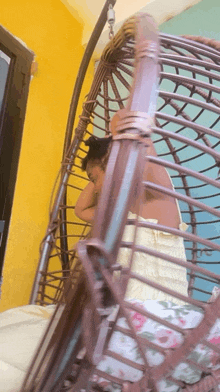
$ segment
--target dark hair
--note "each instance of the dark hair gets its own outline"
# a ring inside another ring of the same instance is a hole
[[[86,156],[82,161],[82,170],[86,170],[87,165],[89,161],[102,160],[102,158],[106,156],[109,150],[110,145],[112,140],[112,136],[105,138],[100,138],[93,136],[92,136],[84,142],[86,146],[89,146],[89,150]]]

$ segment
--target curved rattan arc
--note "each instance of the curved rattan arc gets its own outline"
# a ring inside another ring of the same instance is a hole
[[[78,173],[73,173],[72,166],[73,160],[77,171],[80,164],[80,155],[83,155],[82,134],[84,138],[91,133],[88,129],[88,124],[95,124],[93,118],[95,112],[99,123],[93,126],[97,133],[108,132],[110,119],[113,114],[120,108],[124,107],[127,98],[129,93],[127,88],[128,82],[123,85],[124,79],[119,77],[124,91],[124,96],[120,95],[117,85],[115,81],[120,74],[121,66],[125,67],[125,62],[128,62],[127,70],[127,74],[132,74],[133,64],[133,51],[132,43],[119,50],[122,45],[122,38],[115,37],[116,47],[113,51],[114,46],[112,41],[107,47],[99,64],[93,84],[84,106],[83,112],[76,130],[76,136],[70,148],[71,154],[66,160],[66,175],[61,182],[64,184],[68,181],[69,173],[77,179],[81,174],[79,169]],[[175,124],[181,126],[173,135],[173,137],[183,143],[184,135],[181,139],[181,132],[187,127],[191,127],[198,135],[194,143],[194,139],[185,139],[185,143],[183,147],[186,151],[188,145],[196,145],[197,138],[204,142],[204,148],[201,144],[202,151],[200,156],[205,153],[205,145],[212,149],[212,145],[208,139],[208,135],[213,136],[219,144],[218,132],[211,127],[205,127],[197,121],[192,122],[191,118],[184,111],[187,105],[199,108],[203,111],[214,113],[218,116],[220,112],[218,100],[211,97],[200,87],[195,87],[197,80],[182,78],[177,81],[176,77],[168,76],[168,80],[173,80],[178,83],[181,81],[181,85],[187,88],[189,95],[178,94],[178,87],[172,91],[165,91],[161,89],[159,94],[165,105],[157,114],[157,119],[160,123],[161,137],[166,136],[166,142],[168,146],[167,153],[162,153],[161,156],[173,156],[174,161],[179,164],[180,160],[177,153],[174,149],[172,139],[166,132],[169,132],[169,124]],[[175,62],[174,57],[177,57],[171,49],[170,54],[161,50],[161,61],[164,66],[173,64],[166,59],[170,55],[177,68],[181,64],[179,60]],[[188,68],[184,65],[189,61],[198,65],[199,61],[204,67],[208,67],[207,60],[199,60],[190,53],[189,57],[182,55],[184,59],[183,68]],[[202,53],[207,55],[209,49],[204,45],[197,44],[193,47],[195,53],[197,45]],[[182,188],[187,190],[186,191],[190,197],[189,188],[185,174],[182,178]],[[134,18],[127,23],[130,29],[126,35],[123,29],[123,36],[133,37],[134,31],[134,26],[132,32],[131,23]],[[177,41],[180,48],[183,42],[185,47],[188,45],[189,39],[185,45],[185,39],[176,37],[170,42]],[[166,51],[169,46],[169,36],[161,34],[162,49],[164,38],[166,42]],[[170,106],[175,110],[173,117],[164,110]],[[219,165],[218,151],[214,151],[216,165]],[[209,67],[214,67],[216,72],[219,66],[212,62]],[[79,191],[83,188],[73,185],[75,191]],[[192,91],[198,94],[198,99],[193,98]],[[195,263],[197,257],[196,252],[191,252],[194,253],[193,260]],[[195,214],[190,206],[191,219]],[[102,114],[97,113],[97,109],[104,110]],[[81,222],[75,222],[76,227],[80,227]],[[43,255],[43,259],[48,259],[49,255]],[[155,146],[160,143],[160,139],[155,142]],[[220,57],[217,51],[214,51],[216,56]],[[163,64],[163,57],[166,53],[166,58]],[[41,288],[45,287],[45,282],[41,284]],[[166,79],[166,73],[164,73],[162,78]],[[189,158],[189,162],[193,162],[193,158]],[[70,258],[72,258],[70,250],[66,249],[70,254]],[[205,86],[204,82],[200,82],[200,85]],[[199,68],[200,76],[203,71]],[[111,96],[107,93],[110,89]],[[208,72],[204,69],[204,75]],[[193,224],[193,229],[195,232],[195,225]],[[81,237],[75,234],[77,239]],[[117,52],[117,62],[115,58]],[[195,69],[195,65],[190,67]],[[216,78],[220,78],[217,73]],[[178,105],[182,103],[182,108]],[[67,188],[73,186],[69,184]],[[56,201],[57,206],[60,201]],[[87,230],[84,226],[82,230]],[[50,301],[54,301],[53,296]],[[58,228],[57,223],[54,227]],[[164,128],[164,134],[161,133]],[[211,84],[209,88],[213,88]],[[51,222],[51,226],[55,223]]]
[[[195,305],[205,311],[205,317],[198,329],[186,334],[183,347],[170,354],[168,359],[152,373],[154,379],[166,376],[184,390],[193,391],[194,386],[188,386],[169,375],[169,363],[173,365],[191,349],[193,339],[197,342],[198,333],[203,341],[207,332],[219,316],[219,299],[212,304],[206,305],[214,284],[218,285],[220,280],[219,273],[208,272],[219,260],[220,240],[218,228],[220,215],[218,198],[219,180],[218,174],[220,158],[219,147],[220,134],[218,130],[220,109],[218,76],[220,53],[215,49],[210,49],[207,45],[161,34],[161,50],[159,62],[161,67],[160,89],[156,119],[156,125],[153,129],[154,144],[159,158],[148,158],[166,166],[169,171],[176,190],[175,195],[179,201],[183,217],[189,227],[188,234],[181,234],[185,239],[188,264],[180,259],[172,259],[173,263],[182,263],[188,267],[190,297],[188,303]],[[92,133],[101,136],[109,132],[110,119],[117,110],[125,106],[129,95],[129,88],[134,68],[134,54],[135,34],[138,17],[132,17],[108,45],[99,63],[94,81],[85,103],[76,132],[76,136],[69,149],[64,162],[64,170],[54,205],[57,210],[57,219],[52,221],[48,230],[50,237],[49,250],[45,252],[44,247],[48,240],[46,236],[43,244],[41,270],[37,273],[42,277],[37,288],[38,294],[34,300],[43,305],[59,301],[69,272],[56,268],[63,252],[68,254],[70,262],[71,276],[77,287],[77,278],[81,273],[82,268],[75,250],[75,243],[88,234],[90,227],[84,224],[74,217],[74,202],[86,183],[80,169],[80,163],[85,154],[84,140]],[[207,377],[197,386],[199,391],[209,391],[217,385],[220,375],[190,361],[192,365],[197,366]],[[62,249],[60,245],[59,226],[64,223],[67,228],[68,248]],[[65,209],[67,213],[67,222],[60,221],[58,215],[59,209]],[[152,282],[148,281],[142,277],[130,274],[133,278],[153,286]],[[97,371],[96,373],[120,384],[120,380]],[[67,206],[59,203],[67,189]],[[126,243],[122,245],[141,251],[135,244]],[[174,298],[185,299],[180,295],[173,292]],[[150,254],[149,248],[141,250]],[[137,306],[134,310],[144,313]],[[155,186],[151,184],[143,183],[143,186]],[[131,304],[125,303],[125,307],[130,308]],[[117,358],[125,363],[127,359]],[[208,232],[203,228],[209,226]],[[168,322],[167,326],[174,328]],[[110,356],[115,354],[108,351]],[[165,232],[169,228],[162,228]],[[158,289],[163,289],[158,285]]]

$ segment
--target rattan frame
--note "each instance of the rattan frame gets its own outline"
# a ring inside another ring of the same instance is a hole
[[[191,232],[181,233],[177,230],[151,223],[145,224],[146,226],[180,235],[190,244],[187,249],[191,255],[187,263],[182,260],[167,258],[171,261],[189,268],[189,294],[196,290],[194,284],[197,277],[219,285],[219,275],[197,265],[198,261],[205,266],[210,261],[204,260],[198,260],[198,244],[204,245],[206,252],[214,251],[217,256],[217,260],[211,263],[218,263],[219,242],[219,236],[203,236],[198,230],[201,225],[209,225],[213,221],[215,225],[219,224],[220,213],[218,204],[213,206],[209,204],[209,200],[218,196],[220,185],[216,175],[220,160],[219,147],[219,133],[214,128],[219,120],[220,102],[216,96],[220,91],[217,84],[220,79],[218,73],[220,56],[218,50],[208,47],[203,44],[192,42],[188,39],[173,37],[161,34],[160,38],[162,47],[159,59],[161,80],[172,81],[174,88],[172,92],[162,90],[159,94],[164,101],[156,115],[156,126],[152,127],[153,132],[161,137],[155,144],[165,141],[168,151],[156,157],[146,157],[151,161],[160,164],[178,173],[173,178],[181,181],[182,186],[176,187],[176,191],[172,191],[161,188],[152,183],[142,183],[147,186],[167,193],[186,203],[188,207],[187,211],[182,210],[182,214],[188,214]],[[68,182],[72,175],[84,181],[84,176],[72,171],[80,168],[80,161],[86,152],[83,146],[83,141],[92,132],[86,128],[90,124],[104,132],[109,133],[110,113],[117,111],[114,107],[115,103],[122,109],[127,97],[121,98],[114,79],[115,75],[128,90],[129,84],[118,69],[131,75],[131,70],[133,66],[135,33],[139,22],[143,17],[136,16],[130,19],[106,48],[99,64],[94,81],[86,102],[76,131],[76,135],[65,158],[60,185],[57,194],[54,205],[57,211],[57,216],[60,209],[73,208],[62,204],[63,196],[67,189],[71,188],[79,192],[84,189]],[[70,286],[75,286],[75,299],[65,294],[62,298],[62,303],[71,304],[76,303],[79,283],[82,278],[82,267],[77,255],[75,249],[60,249],[56,244],[56,233],[60,223],[58,219],[51,222],[44,243],[42,253],[44,260],[38,273],[39,278],[37,282],[40,287],[37,302],[43,305],[53,302],[60,302],[61,294],[70,274],[72,281]],[[148,387],[156,391],[155,381],[165,376],[172,380],[168,371],[186,356],[199,341],[209,345],[205,338],[211,327],[219,316],[219,301],[218,297],[213,303],[207,304],[194,298],[187,298],[177,293],[167,290],[172,295],[202,309],[204,313],[203,321],[197,328],[189,333],[184,334],[184,344],[169,355],[162,365],[148,373]],[[181,382],[174,380],[183,390],[192,391],[211,391],[219,382],[219,375],[217,371],[210,370],[193,363],[194,366],[200,367],[207,376],[195,386],[186,386]],[[53,247],[57,251],[56,256],[60,257],[61,251],[69,255],[68,268],[47,273],[48,261],[55,256],[50,253]],[[214,192],[204,196],[193,197],[194,185],[190,185],[188,178],[196,179],[201,182],[196,188],[201,189],[205,186]],[[205,155],[207,166],[200,171],[193,170],[183,163],[193,162]],[[132,306],[117,295],[114,288],[109,280],[110,291],[126,316],[126,309]],[[204,111],[217,115],[209,127],[199,124],[198,120]],[[180,152],[189,147],[199,150],[199,154],[181,160]],[[141,46],[137,51],[141,58],[146,56],[157,63],[155,54]],[[76,220],[71,222],[82,228],[81,233],[75,237],[77,240],[86,237],[89,227]],[[96,110],[98,106],[104,108],[103,125],[94,125],[94,116],[100,117]],[[87,241],[88,245],[101,250],[101,244],[95,240],[100,227],[93,230],[93,240]],[[189,104],[199,107],[199,113],[192,119],[186,109]],[[150,254],[159,255],[156,251],[138,247],[133,244],[120,244]],[[210,219],[200,223],[197,217],[199,213],[210,214],[215,220]],[[191,128],[197,137],[188,137],[179,133],[186,128]],[[54,296],[44,295],[47,284],[56,291]],[[164,72],[165,65],[172,66],[176,70],[176,74]],[[188,97],[177,93],[180,86],[190,93]],[[178,74],[180,69],[192,73],[192,77]],[[169,105],[174,111],[174,115],[162,111]],[[169,130],[169,124],[181,126],[174,132]],[[135,82],[131,92],[132,100],[135,95],[137,84]],[[107,91],[110,84],[115,98],[111,98]],[[105,208],[103,203],[104,195],[99,207],[100,215]],[[199,74],[209,79],[209,83],[197,78]],[[173,139],[184,145],[180,147],[173,146]],[[135,277],[151,285],[155,285],[140,276]],[[210,292],[197,288],[197,291],[202,291],[210,297]],[[167,156],[172,156],[173,162],[162,158]],[[98,102],[97,96],[104,100],[104,104]],[[104,269],[100,271],[108,282]],[[144,313],[140,308],[135,307],[136,312]],[[210,167],[208,156],[214,161]],[[142,225],[135,220],[128,223]],[[110,380],[121,383],[117,380],[105,375]],[[197,99],[192,95],[202,97],[204,101]],[[212,347],[219,355],[219,348]],[[58,281],[58,286],[54,285],[51,281]],[[132,110],[129,104],[128,99],[127,110]],[[129,67],[125,72],[124,63]],[[110,101],[113,108],[107,107]],[[184,102],[182,106],[175,101]],[[97,223],[101,217],[97,214]],[[49,250],[45,253],[45,244]],[[85,253],[80,259],[86,259]],[[135,336],[137,343],[139,337]],[[157,289],[162,289],[159,284]],[[87,278],[90,273],[86,272]],[[165,322],[160,319],[161,324]]]

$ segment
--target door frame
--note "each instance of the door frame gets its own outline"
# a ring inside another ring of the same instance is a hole
[[[11,58],[8,73],[0,117],[0,221],[3,221],[4,225],[3,233],[0,233],[1,238],[0,245],[0,277],[2,272],[6,247],[10,222],[16,180],[24,124],[29,88],[31,77],[31,68],[34,58],[34,54],[29,48],[2,26],[0,26],[0,50]]]

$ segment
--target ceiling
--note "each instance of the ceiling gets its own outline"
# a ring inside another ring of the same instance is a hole
[[[78,12],[78,16],[85,20],[94,26],[95,23],[105,3],[105,0],[61,0],[69,9],[72,13],[73,11],[76,15],[76,8]],[[116,0],[116,3],[114,7],[116,15],[117,22],[119,22],[123,19],[125,19],[142,8],[148,3],[152,2],[152,0]]]
[[[128,0],[116,0],[116,3],[114,7],[116,19],[116,25],[115,30],[117,30],[126,19],[133,14],[141,10],[142,11],[147,12],[152,15],[158,24],[162,23],[180,13],[202,0]],[[87,43],[105,2],[105,0],[61,0],[75,18],[81,21],[84,26],[82,41],[83,45]],[[97,49],[98,55],[108,40],[108,36],[109,30],[107,24],[106,24]]]

